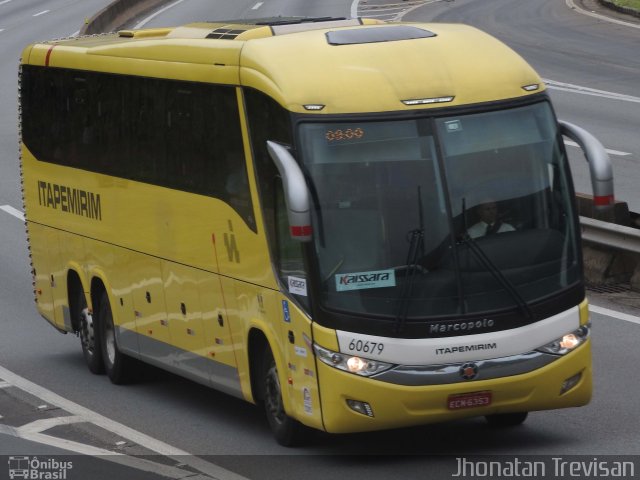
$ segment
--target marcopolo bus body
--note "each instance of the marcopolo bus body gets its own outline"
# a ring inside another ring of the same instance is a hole
[[[251,402],[264,404],[271,427],[281,444],[295,443],[303,425],[331,432],[368,431],[481,415],[498,424],[518,424],[529,411],[586,405],[591,396],[590,330],[582,273],[578,217],[562,135],[568,135],[583,147],[592,171],[596,203],[604,207],[613,201],[609,162],[600,144],[584,130],[556,119],[542,80],[518,55],[493,38],[467,25],[383,23],[363,19],[279,19],[198,24],[69,39],[31,45],[23,51],[21,70],[21,155],[25,209],[38,311],[61,332],[78,332],[86,362],[93,373],[105,371],[116,384],[130,380],[132,359],[145,361]]]

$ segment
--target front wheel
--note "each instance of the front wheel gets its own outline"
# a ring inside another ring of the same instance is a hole
[[[107,294],[103,292],[100,300],[98,320],[98,327],[100,334],[101,353],[103,358],[104,368],[111,382],[115,384],[121,384],[128,383],[132,377],[132,366],[133,359],[122,353],[119,349],[117,344],[112,312]]]
[[[288,416],[284,408],[282,396],[282,391],[275,361],[272,352],[267,348],[264,358],[264,367],[262,379],[262,397],[264,404],[267,419],[273,434],[279,444],[288,447],[298,445],[303,442],[305,435],[305,428],[298,422]]]

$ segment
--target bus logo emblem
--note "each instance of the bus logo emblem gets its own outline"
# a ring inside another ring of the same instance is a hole
[[[464,380],[473,380],[478,376],[479,368],[477,364],[470,362],[464,364],[460,367],[459,372],[461,376]]]

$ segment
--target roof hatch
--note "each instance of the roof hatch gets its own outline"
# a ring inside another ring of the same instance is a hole
[[[360,44],[386,42],[427,38],[435,37],[436,33],[413,26],[376,26],[367,28],[336,30],[325,33],[329,44],[334,46]]]

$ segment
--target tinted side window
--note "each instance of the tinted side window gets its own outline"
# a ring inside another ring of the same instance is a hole
[[[256,231],[242,140],[238,105],[235,87],[51,68],[24,65],[22,75],[22,126],[24,143],[39,160],[222,199],[238,212],[252,230]]]

